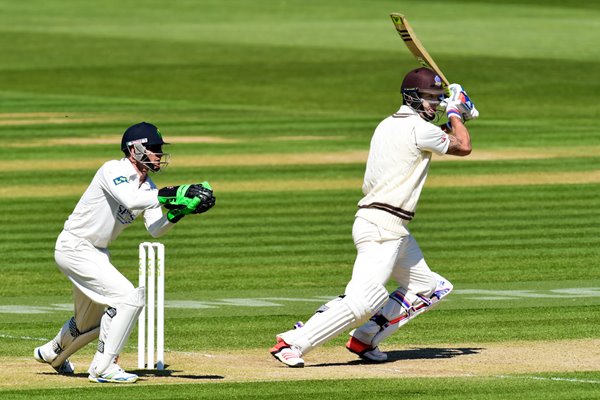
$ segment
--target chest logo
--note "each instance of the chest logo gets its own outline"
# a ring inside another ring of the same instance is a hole
[[[128,209],[122,205],[119,205],[116,215],[116,219],[122,224],[128,224],[132,223],[135,219],[136,218],[134,214]]]

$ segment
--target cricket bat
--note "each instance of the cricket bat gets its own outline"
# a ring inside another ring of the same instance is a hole
[[[416,58],[420,64],[431,69],[437,73],[443,81],[446,86],[448,86],[449,82],[444,75],[433,59],[419,40],[403,14],[397,13],[392,13],[390,15],[397,31],[409,50]]]

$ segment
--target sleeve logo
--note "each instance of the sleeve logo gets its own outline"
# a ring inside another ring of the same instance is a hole
[[[128,179],[124,176],[120,176],[118,177],[113,179],[113,182],[115,185],[116,186],[122,183],[127,183],[128,181]]]

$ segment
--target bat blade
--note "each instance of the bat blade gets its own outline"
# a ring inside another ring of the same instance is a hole
[[[414,31],[403,14],[397,13],[392,13],[390,16],[398,33],[411,53],[412,53],[420,64],[431,69],[437,73],[447,87],[450,83],[417,37]]]

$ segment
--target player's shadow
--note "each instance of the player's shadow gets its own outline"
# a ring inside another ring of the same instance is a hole
[[[187,374],[179,375],[183,371],[168,369],[166,364],[164,370],[150,370],[146,369],[130,370],[127,371],[138,375],[141,381],[143,381],[147,378],[167,378],[171,377],[180,379],[197,380],[220,380],[226,377],[219,375],[195,375]],[[77,378],[88,379],[89,374],[86,372],[72,374],[71,377]],[[42,375],[56,375],[56,372],[43,372]]]
[[[388,356],[388,361],[390,362],[404,360],[433,359],[443,359],[452,358],[460,356],[479,354],[483,348],[415,348],[417,349],[398,350],[386,352]]]
[[[167,369],[168,365],[166,365],[164,370],[148,370],[144,369],[140,370],[136,370],[130,371],[140,377],[140,379],[149,378],[174,377],[172,378],[195,380],[219,380],[224,379],[224,376],[218,375],[204,375],[178,374],[183,371],[177,370],[173,370]]]
[[[388,359],[385,363],[391,363],[396,361],[407,360],[432,359],[445,359],[469,355],[479,354],[483,348],[414,348],[416,349],[399,350],[387,351]],[[383,363],[373,362],[368,360],[358,359],[347,362],[333,363],[325,363],[312,365],[309,367],[320,367],[335,366],[352,365],[375,364],[381,364]]]

